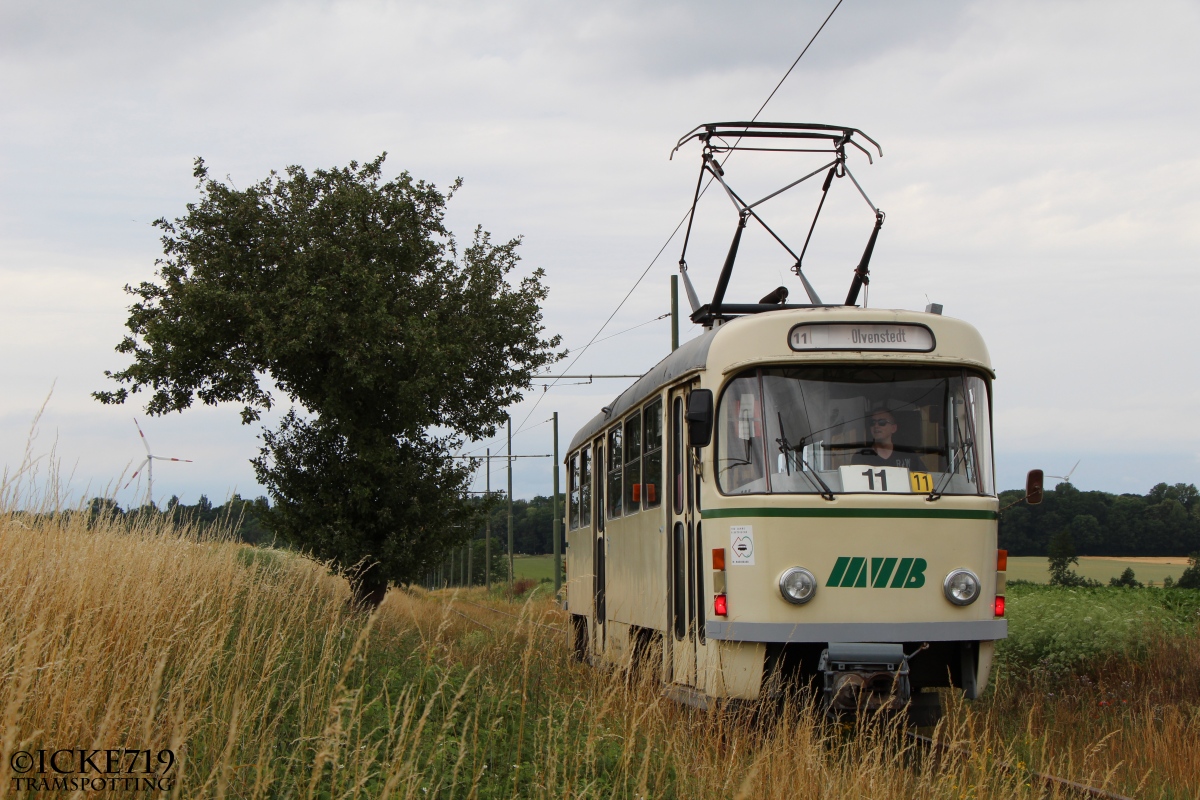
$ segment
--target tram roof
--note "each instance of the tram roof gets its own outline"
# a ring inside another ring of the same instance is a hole
[[[683,344],[652,368],[616,398],[609,408],[609,413],[600,412],[581,428],[571,442],[568,451],[573,451],[600,431],[613,419],[618,418],[626,411],[644,400],[653,390],[685,374],[705,367],[710,346],[720,328],[715,328]]]

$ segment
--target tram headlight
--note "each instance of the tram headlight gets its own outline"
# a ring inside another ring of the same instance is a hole
[[[804,604],[811,600],[817,591],[817,581],[813,573],[802,567],[794,567],[785,571],[779,580],[779,588],[784,599],[793,604]]]
[[[953,604],[963,606],[971,604],[978,598],[982,586],[977,576],[969,570],[963,569],[958,569],[951,572],[946,578],[943,585],[945,597]]]

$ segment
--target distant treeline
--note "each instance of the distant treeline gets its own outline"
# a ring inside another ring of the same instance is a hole
[[[538,495],[530,500],[514,499],[513,507],[514,553],[532,555],[553,553],[553,506],[551,497]],[[494,500],[490,513],[492,535],[507,543],[507,500],[501,497]],[[560,516],[565,512],[565,495],[560,493],[558,509]],[[484,524],[480,523],[476,537],[483,539]]]
[[[1068,483],[1061,483],[1055,489],[1045,492],[1043,504],[1035,506],[1019,503],[1002,512],[999,524],[999,546],[1015,556],[1046,556],[1052,535],[1067,530],[1077,556],[1184,556],[1200,550],[1200,493],[1193,484],[1157,484],[1146,495],[1128,494],[1117,495],[1098,491],[1081,491]],[[1023,497],[1023,490],[1001,492],[1000,503],[1001,509]]]
[[[215,505],[203,495],[195,505],[180,504],[178,497],[173,497],[161,508],[144,506],[125,509],[110,499],[95,498],[88,504],[93,517],[104,514],[125,517],[149,513],[163,514],[176,522],[194,524],[201,532],[220,525],[229,528],[237,539],[252,544],[270,544],[274,538],[267,525],[268,499],[264,497],[249,500],[236,495],[222,505]],[[551,498],[547,496],[537,496],[530,500],[516,499],[513,503],[514,535],[514,552],[518,554],[539,555],[553,552],[552,527],[553,512]],[[493,499],[490,513],[493,537],[505,548],[507,540],[507,500],[501,496]],[[481,520],[473,536],[482,543],[484,537],[485,521]],[[559,513],[565,508],[565,495],[559,494]],[[474,497],[470,502],[478,505],[484,501]]]
[[[173,496],[161,509],[156,506],[146,506],[124,509],[111,499],[93,498],[88,505],[91,516],[127,517],[149,514],[160,514],[179,524],[192,524],[201,532],[207,532],[215,528],[228,529],[238,540],[251,544],[270,544],[274,538],[263,523],[268,507],[267,497],[259,497],[253,500],[244,499],[236,494],[222,505],[215,505],[203,494],[195,505],[181,504],[177,496]]]
[[[1067,482],[1045,493],[1043,504],[1032,507],[1020,502],[1000,514],[999,546],[1015,556],[1047,556],[1050,539],[1059,530],[1068,530],[1077,556],[1183,556],[1200,551],[1200,492],[1193,484],[1158,484],[1145,495],[1082,491]],[[235,495],[224,504],[215,505],[203,495],[195,505],[184,505],[174,497],[161,509],[152,509],[181,523],[192,523],[202,530],[226,525],[239,540],[253,544],[270,544],[274,538],[264,523],[269,501],[263,496],[250,501]],[[551,497],[538,495],[529,500],[517,499],[513,502],[514,553],[536,555],[553,552]],[[507,501],[502,497],[494,499],[490,511],[492,534],[505,547],[507,540]],[[90,502],[91,513],[127,516],[151,511],[146,507],[124,510],[112,500],[97,498]],[[1002,491],[999,502],[1002,508],[1022,498],[1022,490]],[[481,522],[473,536],[482,540],[485,525]],[[565,496],[559,495],[559,513],[565,508]]]

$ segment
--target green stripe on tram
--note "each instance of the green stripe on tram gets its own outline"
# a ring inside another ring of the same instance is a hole
[[[826,518],[931,519],[994,520],[999,516],[994,511],[926,508],[804,508],[760,507],[756,508],[727,508],[705,509],[701,512],[702,519],[741,518],[759,517],[764,518]]]

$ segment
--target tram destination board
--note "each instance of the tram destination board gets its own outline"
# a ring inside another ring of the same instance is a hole
[[[795,351],[890,351],[931,352],[936,344],[932,331],[924,325],[912,324],[867,323],[863,324],[840,323],[803,323],[790,328],[788,339],[789,347]]]

